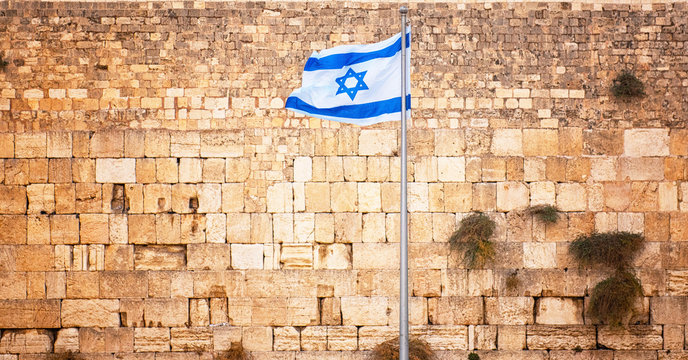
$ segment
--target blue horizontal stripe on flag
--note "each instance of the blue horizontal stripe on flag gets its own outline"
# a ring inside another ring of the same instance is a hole
[[[346,105],[329,108],[318,108],[307,103],[296,97],[289,97],[286,102],[285,108],[297,109],[315,115],[323,115],[340,118],[363,119],[370,118],[391,113],[400,112],[401,108],[401,97],[369,103],[352,105]],[[410,109],[411,96],[406,94],[406,104],[407,110]]]
[[[398,39],[395,43],[383,49],[371,52],[359,53],[349,53],[335,54],[320,58],[316,58],[310,57],[307,61],[303,71],[309,71],[335,69],[339,69],[343,67],[371,60],[377,58],[391,57],[398,53],[401,46],[401,39]],[[410,47],[410,34],[406,33],[406,48]]]

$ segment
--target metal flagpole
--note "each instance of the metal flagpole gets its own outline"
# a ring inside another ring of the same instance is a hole
[[[407,163],[406,114],[406,80],[407,76],[406,61],[406,17],[409,10],[403,6],[399,10],[401,17],[401,146],[401,198],[400,221],[400,313],[399,360],[409,360],[409,352],[408,297],[408,250],[407,227]]]

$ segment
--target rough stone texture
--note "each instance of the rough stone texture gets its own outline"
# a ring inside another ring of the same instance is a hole
[[[258,359],[362,359],[375,344],[393,336],[398,319],[400,136],[398,121],[362,127],[300,116],[284,109],[285,100],[301,79],[304,60],[313,52],[337,45],[374,43],[395,33],[388,25],[397,9],[392,3],[276,2],[117,2],[17,1],[0,3],[4,69],[0,75],[0,315],[2,360],[37,360],[50,349],[79,351],[94,359],[206,359],[241,342]],[[469,348],[491,359],[679,359],[685,357],[688,238],[688,163],[685,54],[687,6],[679,1],[464,2],[409,2],[413,30],[412,93],[408,140],[410,275],[412,333],[428,340],[441,359],[465,359]],[[568,253],[568,243],[579,235],[608,229],[643,233],[649,242],[633,264],[644,288],[643,310],[635,320],[646,325],[615,333],[601,325],[583,325],[583,299],[605,273],[593,269],[581,270]],[[482,210],[496,221],[496,260],[482,269],[466,269],[446,242],[464,215]],[[627,102],[608,93],[616,74],[628,67],[645,85],[647,97]],[[521,210],[540,204],[558,205],[562,216],[557,224],[543,224]],[[355,25],[342,32],[342,18]]]
[[[572,349],[579,347],[583,349],[594,349],[597,343],[595,326],[568,326],[560,325],[556,326],[544,325],[528,325],[526,333],[528,349],[536,350],[541,349],[553,350]]]

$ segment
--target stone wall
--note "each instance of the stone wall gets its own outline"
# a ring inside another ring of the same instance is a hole
[[[296,116],[283,109],[285,97],[300,84],[300,70],[311,51],[346,43],[370,43],[391,36],[398,29],[397,4],[357,2],[54,2],[4,1],[0,3],[0,52],[7,64],[0,73],[0,360],[43,359],[46,352],[78,351],[90,359],[206,359],[240,341],[258,359],[363,359],[371,348],[398,332],[399,183],[398,122],[363,128]],[[409,129],[410,332],[427,340],[443,359],[463,359],[473,349],[485,359],[685,359],[688,316],[688,5],[684,3],[593,4],[585,3],[440,3],[409,3],[414,40],[412,46],[413,119]],[[607,272],[579,268],[566,250],[576,235],[615,230],[643,233],[648,243],[634,264],[645,295],[626,330],[611,329],[584,315],[591,289]],[[483,269],[467,269],[446,242],[461,218],[475,211],[483,211],[497,222],[497,261]],[[609,87],[621,69],[631,69],[646,84],[646,98],[625,102],[611,97]],[[545,226],[523,210],[537,204],[555,204],[564,214],[558,224]]]

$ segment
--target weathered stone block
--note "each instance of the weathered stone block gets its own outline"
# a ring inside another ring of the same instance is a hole
[[[583,324],[583,299],[548,297],[542,297],[537,302],[536,306],[535,323],[540,324],[554,325],[559,324],[566,325],[577,324]]]
[[[596,349],[596,332],[594,326],[576,326],[568,325],[564,326],[538,325],[529,325],[526,332],[528,349],[539,350],[548,350],[571,349],[579,348],[584,349]]]
[[[120,321],[119,316],[119,310],[120,304],[119,300],[103,300],[98,299],[94,300],[63,300],[61,313],[62,321],[61,323],[63,327],[114,327],[119,326]]]
[[[650,313],[652,324],[684,324],[688,323],[688,298],[682,296],[666,297],[660,297],[656,296],[651,298]]]
[[[376,155],[391,156],[398,150],[397,141],[397,130],[361,130],[358,143],[358,154],[364,156]]]
[[[25,216],[17,215],[0,215],[0,244],[27,244],[27,219]]]
[[[399,253],[399,244],[389,243],[354,243],[352,248],[353,258],[353,269],[398,269]]]
[[[60,300],[0,300],[0,327],[8,329],[32,327],[35,328],[55,328],[60,327]]]
[[[250,351],[271,351],[273,348],[273,332],[272,327],[244,327],[242,330],[242,344],[245,350]]]
[[[483,320],[483,304],[481,298],[477,297],[453,297],[436,297],[428,299],[428,312],[430,323],[441,325],[458,325],[481,324]]]
[[[368,325],[387,325],[387,316],[388,302],[386,297],[341,297],[341,305],[343,325],[353,325],[357,326]]]
[[[100,296],[103,298],[144,298],[148,296],[148,280],[146,272],[142,271],[108,271],[102,273],[100,280]]]
[[[280,261],[283,269],[306,268],[312,268],[313,264],[313,247],[309,244],[282,244],[281,250]]]
[[[0,214],[24,214],[27,210],[27,192],[25,187],[15,186],[4,186],[0,185],[0,202]]]
[[[262,244],[231,244],[231,264],[233,269],[263,269],[263,255],[264,253]]]
[[[358,330],[356,326],[327,326],[327,350],[332,351],[353,350],[357,350]]]
[[[56,353],[71,352],[78,352],[79,348],[79,329],[75,328],[66,328],[58,330],[56,339],[54,345],[54,350]]]
[[[163,352],[170,351],[170,328],[134,328],[134,352]]]
[[[499,350],[512,351],[516,351],[525,349],[526,345],[526,326],[522,325],[500,325],[498,328],[497,343],[497,347]]]
[[[186,249],[182,246],[136,246],[134,250],[134,269],[139,270],[181,270],[185,268],[186,262]]]
[[[46,157],[47,151],[47,140],[46,133],[42,133],[23,133],[15,134],[14,145],[16,158],[42,158]]]
[[[53,335],[49,330],[39,329],[32,329],[30,330],[10,330],[3,332],[3,336],[0,340],[0,353],[15,353],[22,354],[45,353],[53,351]]]
[[[193,327],[189,328],[170,328],[170,341],[171,351],[182,351],[199,352],[212,350],[213,346],[213,329],[206,327]]]
[[[430,348],[436,351],[448,350],[452,351],[461,350],[466,350],[468,346],[468,327],[459,325],[421,325],[417,326],[412,326],[409,331],[411,337],[416,336],[425,341],[429,344]]]
[[[598,330],[598,344],[614,350],[657,350],[662,349],[663,345],[662,330],[662,326],[638,325],[631,325],[624,329],[611,329],[608,327],[600,327]]]
[[[530,297],[489,297],[485,299],[486,317],[487,324],[504,325],[524,325],[533,323],[533,316],[534,300]]]
[[[96,182],[103,183],[136,183],[136,160],[128,158],[120,159],[98,158],[100,159],[96,159]]]
[[[669,156],[669,129],[626,129],[624,132],[624,155],[633,157],[652,156]]]
[[[501,182],[497,184],[496,191],[496,202],[498,211],[508,211],[525,208],[529,205],[529,192],[528,188],[525,184],[518,182]]]
[[[162,299],[153,299],[149,298],[144,300],[144,320],[146,325],[150,327],[185,327],[189,317],[188,314],[188,299],[184,298]]]
[[[229,269],[231,265],[230,258],[230,244],[187,244],[187,268],[191,270],[224,270]]]

